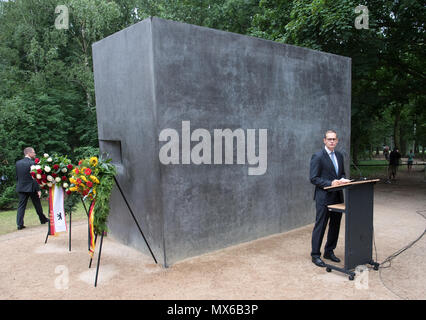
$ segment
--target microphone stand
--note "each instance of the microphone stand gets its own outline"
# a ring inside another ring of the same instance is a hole
[[[363,176],[361,171],[358,167],[351,158],[351,162],[354,167],[355,167],[359,174],[359,179],[360,181],[364,181],[368,179],[367,178]]]

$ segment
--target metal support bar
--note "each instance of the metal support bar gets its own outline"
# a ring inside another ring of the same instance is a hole
[[[102,232],[100,245],[99,249],[97,265],[96,271],[95,282],[94,286],[96,287],[97,286],[97,282],[99,269],[101,256],[103,241],[104,233]]]
[[[331,272],[331,270],[335,270],[346,274],[349,275],[349,280],[354,280],[355,276],[355,273],[351,271],[341,268],[338,267],[330,264],[326,264],[326,270],[327,272]]]
[[[115,176],[114,175],[114,179],[117,186],[128,208],[130,212],[132,217],[136,224],[151,254],[151,255],[157,265],[157,261],[149,245],[141,228],[130,206],[119,184]]]
[[[89,217],[89,214],[87,209],[83,200],[83,198],[80,198],[81,200],[86,213],[87,217]]]
[[[71,239],[72,223],[72,214],[70,211],[69,216],[69,251],[71,251]]]
[[[47,223],[48,227],[47,233],[45,241],[45,245],[47,243],[50,230],[50,222],[51,224],[50,217],[50,201],[48,201],[48,212],[49,222]]]

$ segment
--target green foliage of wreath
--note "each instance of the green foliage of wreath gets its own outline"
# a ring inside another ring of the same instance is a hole
[[[109,213],[110,209],[110,205],[109,205],[112,189],[114,185],[114,177],[116,173],[116,169],[115,166],[109,163],[111,161],[109,158],[108,162],[105,162],[100,161],[101,173],[99,174],[100,178],[100,183],[97,189],[97,194],[95,200],[96,200],[94,208],[94,226],[95,234],[101,234],[107,231],[107,220]]]

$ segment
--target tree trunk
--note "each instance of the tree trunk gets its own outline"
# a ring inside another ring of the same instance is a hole
[[[355,139],[352,143],[352,158],[355,165],[358,165],[359,163],[358,159],[359,147],[359,146]]]
[[[402,107],[399,105],[394,109],[395,114],[394,125],[394,140],[395,148],[400,149],[401,147],[401,140],[400,129],[401,111]]]

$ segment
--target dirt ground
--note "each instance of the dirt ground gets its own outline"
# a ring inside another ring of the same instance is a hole
[[[154,263],[151,257],[119,243],[110,237],[104,239],[98,284],[95,289],[96,254],[92,267],[88,269],[89,257],[87,250],[87,225],[85,221],[73,222],[72,235],[72,251],[68,252],[68,235],[64,234],[50,238],[45,245],[46,226],[38,226],[0,236],[0,299],[12,300],[19,299],[157,299],[174,300],[257,299],[261,300],[302,299],[327,300],[426,299],[425,263],[426,259],[426,236],[392,261],[391,266],[378,271],[370,270],[350,281],[347,276],[334,271],[329,273],[313,264],[309,256],[312,224],[286,233],[274,235],[182,261],[166,269]],[[375,187],[374,216],[375,243],[377,250],[373,255],[380,262],[419,237],[426,228],[426,185],[423,172],[407,173],[406,169],[399,172],[397,180],[389,184],[380,181]],[[338,257],[344,258],[344,217],[339,242],[335,252]]]

